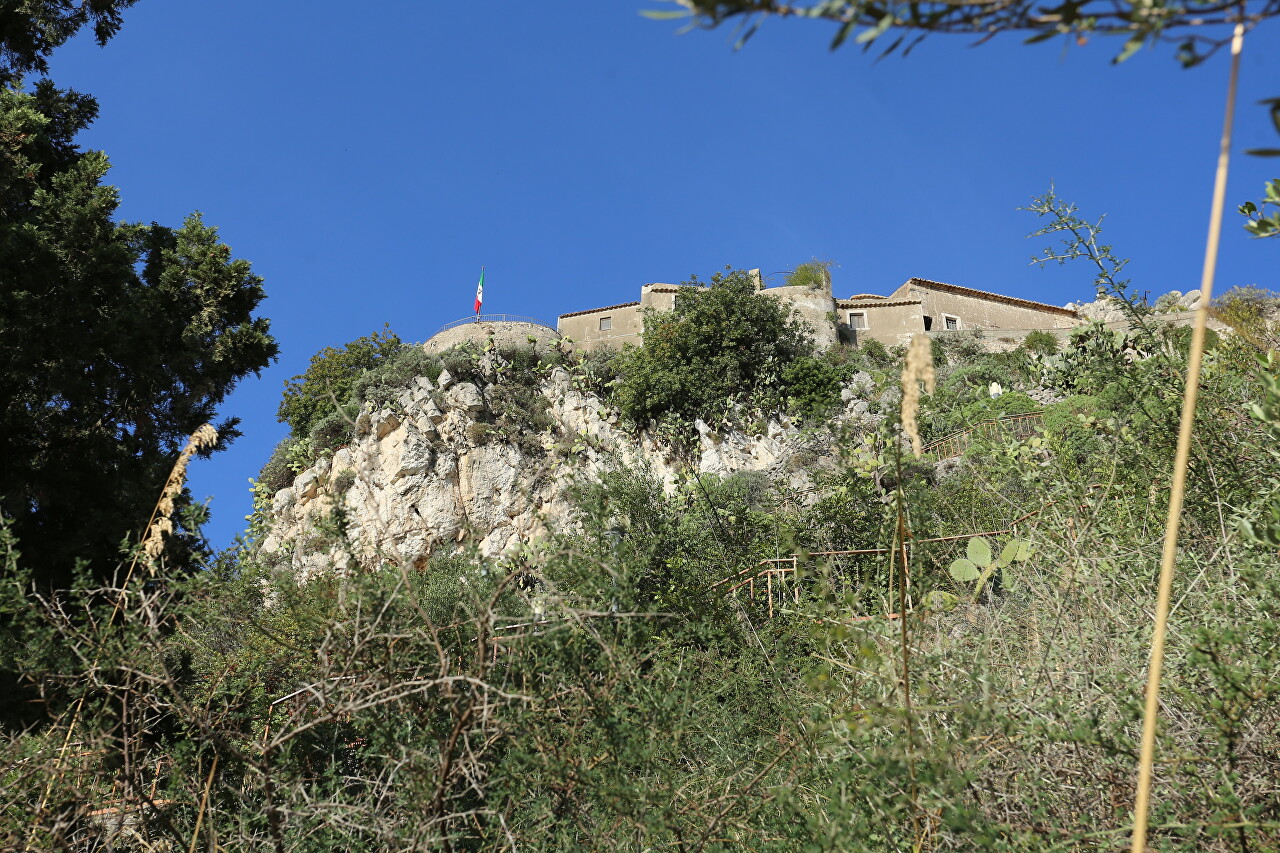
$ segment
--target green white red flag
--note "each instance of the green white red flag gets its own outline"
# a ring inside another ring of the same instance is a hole
[[[483,299],[484,273],[484,268],[482,265],[482,269],[476,292],[475,303],[475,312],[477,315],[480,313]]]

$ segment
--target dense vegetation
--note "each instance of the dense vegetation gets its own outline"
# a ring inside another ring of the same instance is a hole
[[[20,664],[40,690],[51,724],[8,737],[0,831],[6,846],[59,850],[110,838],[118,849],[555,849],[1072,850],[1120,846],[1132,817],[1133,774],[1152,585],[1186,341],[1152,322],[1120,340],[1100,326],[1084,326],[1054,353],[1044,339],[998,354],[961,335],[937,349],[938,390],[924,398],[918,424],[929,437],[1026,406],[1025,390],[1052,389],[1060,397],[1031,434],[973,434],[960,461],[940,469],[905,458],[894,412],[844,438],[845,464],[808,496],[761,477],[693,478],[667,493],[644,471],[624,470],[579,488],[579,524],[504,561],[441,555],[420,572],[390,561],[373,571],[298,581],[263,564],[250,543],[196,578],[131,583],[128,594],[85,581],[23,622]],[[1222,336],[1209,354],[1187,512],[1160,750],[1153,844],[1163,851],[1261,850],[1280,844],[1278,701],[1280,582],[1275,571],[1280,529],[1280,375],[1252,341],[1277,334],[1265,295],[1239,292],[1222,304],[1250,334]],[[461,352],[438,358],[407,347],[352,383],[352,401],[393,398],[398,358],[427,373],[567,369],[581,382],[596,368],[558,352]],[[893,392],[900,353],[852,355],[875,382],[869,396]],[[23,601],[21,550],[5,538],[8,608]],[[120,828],[89,812],[126,802],[145,820]],[[798,571],[766,582],[760,561],[796,554]],[[62,749],[72,719],[77,747]],[[991,397],[992,375],[1008,392]]]
[[[0,847],[17,850],[252,850],[441,849],[1078,850],[1122,847],[1128,834],[1151,594],[1188,341],[1130,301],[1130,334],[1088,325],[1065,341],[1032,335],[1014,352],[990,353],[978,337],[953,336],[933,348],[939,383],[916,418],[925,439],[966,435],[959,462],[908,459],[894,406],[902,353],[875,346],[815,355],[800,329],[732,272],[655,321],[649,344],[614,358],[578,359],[559,349],[463,349],[432,357],[384,332],[323,353],[290,387],[280,413],[293,433],[260,477],[264,491],[346,440],[361,409],[391,405],[414,379],[448,370],[495,395],[476,439],[525,442],[548,426],[538,383],[552,369],[610,400],[632,426],[688,442],[694,418],[746,427],[782,412],[814,426],[856,386],[874,416],[843,437],[844,463],[808,494],[760,476],[689,477],[668,491],[645,471],[623,470],[578,487],[578,523],[506,560],[442,554],[420,571],[394,563],[300,581],[267,565],[252,540],[194,574],[170,517],[183,508],[183,466],[218,440],[203,427],[232,385],[275,355],[265,321],[253,318],[261,283],[196,216],[179,229],[117,223],[103,155],[73,145],[95,108],[90,99],[48,85],[0,91],[0,261],[9,290],[0,329],[0,664],[6,678],[0,749]],[[1241,289],[1216,306],[1235,333],[1215,340],[1204,372],[1160,739],[1153,847],[1162,851],[1250,851],[1280,848],[1280,705],[1274,672],[1280,663],[1280,334],[1269,293]],[[105,41],[132,0],[7,4],[0,12],[0,82],[43,67],[50,51],[86,25]],[[1020,28],[1024,6],[950,5],[940,19],[899,20],[865,4],[836,2],[803,7],[873,41],[891,29]],[[1122,29],[1134,49],[1197,10],[1151,8],[1118,24],[1066,6],[1029,24],[1039,34]],[[989,418],[1036,408],[1030,391],[1056,394],[1035,432],[965,431]],[[686,3],[706,23],[749,12],[784,13],[777,3]],[[1258,237],[1277,234],[1272,187],[1263,202],[1241,208]],[[789,283],[820,286],[826,269],[815,261]],[[117,541],[143,527],[149,539],[118,558]],[[1108,269],[1105,251],[1079,242],[1068,248]],[[1188,62],[1216,44],[1188,41]],[[343,538],[339,522],[315,536]]]
[[[195,213],[180,228],[116,222],[117,190],[101,183],[110,165],[102,152],[80,150],[75,139],[97,115],[93,99],[42,80],[31,92],[0,88],[0,277],[5,283],[4,309],[0,316],[0,509],[24,544],[25,563],[47,588],[69,584],[77,560],[85,560],[101,576],[109,576],[117,561],[121,539],[143,525],[179,449],[197,426],[216,420],[220,404],[240,379],[265,367],[277,353],[266,319],[253,315],[264,295],[260,280]],[[216,423],[224,446],[237,436],[235,418]],[[192,543],[171,541],[172,557]],[[90,4],[103,15],[118,4]]]

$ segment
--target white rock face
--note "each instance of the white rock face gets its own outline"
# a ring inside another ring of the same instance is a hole
[[[443,374],[436,383],[420,377],[391,408],[361,414],[353,443],[299,475],[292,487],[281,490],[272,502],[270,531],[261,545],[264,551],[282,553],[295,571],[305,576],[331,567],[372,566],[385,562],[420,568],[431,554],[447,553],[466,541],[490,557],[510,553],[572,523],[574,514],[568,488],[577,480],[594,480],[613,468],[650,470],[670,489],[691,470],[723,476],[755,470],[804,488],[814,472],[838,465],[834,436],[845,426],[877,422],[866,398],[875,392],[869,377],[854,384],[843,411],[820,431],[803,433],[785,417],[774,418],[755,436],[698,422],[698,446],[688,459],[647,432],[636,436],[620,428],[618,418],[602,399],[574,388],[570,373],[556,368],[540,385],[554,426],[541,435],[513,441],[497,429],[484,392],[475,385]],[[315,535],[319,521],[340,507],[347,519],[347,543],[340,546]]]

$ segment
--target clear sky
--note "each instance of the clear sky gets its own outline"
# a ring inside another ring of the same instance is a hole
[[[1105,237],[1126,258],[1135,285],[1155,294],[1198,287],[1228,66],[1225,53],[1197,69],[1181,70],[1169,50],[1144,51],[1114,68],[1115,40],[1025,46],[1011,35],[974,48],[964,37],[930,37],[909,56],[876,60],[853,47],[829,52],[830,27],[809,21],[771,21],[739,52],[728,29],[677,35],[678,25],[639,17],[648,0],[561,0],[549,3],[336,2],[332,0],[144,0],[126,13],[123,31],[102,50],[84,37],[54,54],[51,77],[99,98],[102,116],[81,141],[109,153],[125,219],[177,224],[194,209],[264,278],[269,297],[262,307],[282,347],[279,363],[238,387],[224,411],[243,418],[244,439],[192,470],[195,496],[212,499],[211,540],[222,547],[244,528],[249,483],[287,429],[274,418],[284,380],[304,370],[312,353],[389,326],[407,340],[425,340],[443,324],[470,314],[480,265],[487,266],[485,311],[540,317],[636,299],[641,283],[705,277],[726,265],[780,272],[812,258],[832,260],[835,295],[890,291],[912,275],[1059,304],[1092,296],[1085,265],[1041,270],[1027,263],[1046,243],[1025,239],[1038,221],[1018,208],[1051,185],[1090,217],[1107,214]],[[1218,290],[1244,283],[1279,289],[1280,244],[1247,238],[1233,209],[1280,173],[1280,161],[1237,157],[1233,164]],[[1235,150],[1278,143],[1259,99],[1280,94],[1280,27],[1264,24],[1245,45]]]

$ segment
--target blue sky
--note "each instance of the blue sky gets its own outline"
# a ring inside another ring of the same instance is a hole
[[[420,340],[470,312],[479,267],[487,266],[485,310],[553,320],[560,313],[635,299],[641,283],[705,277],[726,265],[780,272],[812,258],[833,260],[836,295],[889,291],[913,275],[1060,304],[1091,296],[1089,269],[1028,266],[1045,241],[1025,239],[1038,221],[1018,208],[1051,185],[1091,217],[1107,213],[1105,239],[1127,258],[1135,285],[1154,293],[1198,288],[1227,71],[1226,55],[1183,71],[1168,50],[1144,51],[1114,68],[1115,40],[1024,46],[1015,35],[972,48],[964,37],[931,37],[908,56],[877,61],[855,49],[827,50],[831,29],[813,21],[772,21],[736,53],[728,29],[677,35],[678,25],[640,18],[646,0],[562,0],[553,3],[287,2],[145,0],[127,12],[123,31],[103,49],[82,37],[54,54],[52,79],[97,96],[102,116],[81,142],[109,153],[125,219],[177,223],[195,209],[265,278],[267,315],[283,350],[278,363],[238,388],[224,409],[243,418],[246,435],[229,450],[192,468],[193,493],[212,500],[211,540],[221,547],[242,529],[250,504],[247,484],[287,430],[274,418],[284,380],[304,370],[312,354],[390,325],[403,339]],[[1280,171],[1277,160],[1234,159],[1218,290],[1244,283],[1279,289],[1276,241],[1250,241],[1233,211]],[[1235,150],[1277,143],[1259,99],[1280,94],[1280,26],[1255,32],[1245,46]]]

